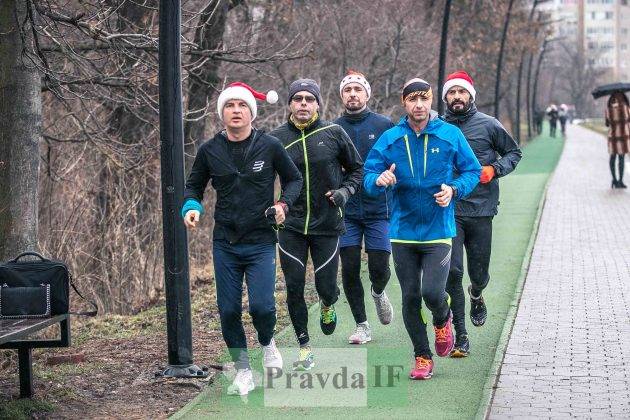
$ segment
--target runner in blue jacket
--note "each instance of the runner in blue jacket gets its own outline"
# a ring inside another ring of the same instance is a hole
[[[403,320],[414,347],[415,363],[410,373],[410,379],[430,379],[433,373],[433,363],[426,330],[426,319],[421,313],[422,299],[433,316],[436,353],[442,357],[447,356],[453,348],[454,340],[449,299],[445,289],[450,264],[451,242],[456,233],[453,199],[457,200],[469,194],[479,182],[481,167],[460,129],[439,119],[436,112],[431,111],[432,88],[425,80],[415,78],[407,82],[403,88],[402,101],[407,115],[394,127],[384,132],[370,152],[365,164],[364,189],[370,195],[382,194],[386,189],[392,193],[392,208],[390,220],[390,232],[395,270],[401,287],[403,306]]]

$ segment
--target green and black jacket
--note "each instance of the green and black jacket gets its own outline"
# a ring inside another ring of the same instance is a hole
[[[328,191],[343,188],[347,190],[349,197],[359,191],[363,175],[363,162],[351,140],[343,128],[330,122],[319,119],[304,130],[298,129],[290,120],[268,134],[280,140],[301,173],[303,178],[302,189],[298,198],[294,202],[285,224],[286,228],[303,234],[322,235],[339,235],[345,232],[343,220],[343,209],[332,205],[325,195]]]

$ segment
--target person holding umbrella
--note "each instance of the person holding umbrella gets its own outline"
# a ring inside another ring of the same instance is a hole
[[[623,182],[624,166],[624,155],[627,154],[630,147],[630,107],[628,98],[622,91],[616,91],[610,96],[605,113],[605,125],[609,127],[608,138],[608,149],[610,154],[610,158],[609,162],[612,179],[611,188],[628,188]],[[619,175],[617,179],[615,169],[615,161],[617,161]]]

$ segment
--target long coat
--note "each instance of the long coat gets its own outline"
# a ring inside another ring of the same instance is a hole
[[[606,110],[605,117],[606,126],[609,126],[608,141],[608,149],[610,154],[625,154],[629,152],[630,146],[630,107],[626,104],[620,101],[609,105]]]

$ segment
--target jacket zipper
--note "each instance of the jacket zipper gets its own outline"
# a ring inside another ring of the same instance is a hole
[[[412,155],[410,149],[408,137],[405,133],[404,139],[407,153],[408,159],[409,162],[412,175],[412,177],[416,178],[415,177],[412,159]]]
[[[308,227],[310,218],[310,184],[309,167],[308,158],[305,139],[310,136],[320,131],[331,128],[337,126],[336,123],[328,126],[317,128],[319,129],[314,130],[307,135],[306,136],[304,130],[300,130],[301,134],[301,137],[292,142],[285,146],[285,150],[289,149],[290,147],[299,142],[301,142],[303,146],[303,151],[305,164],[306,180],[306,197],[307,211],[304,230],[304,234],[306,235],[308,231]]]
[[[425,134],[424,139],[424,156],[423,173],[423,177],[427,178],[426,177],[427,157],[428,143],[428,134]]]
[[[303,148],[304,159],[305,163],[306,185],[306,199],[307,211],[305,221],[304,231],[304,235],[307,235],[310,217],[310,183],[309,164],[308,159],[307,148],[305,139],[304,130],[301,130],[302,137],[301,137]]]

